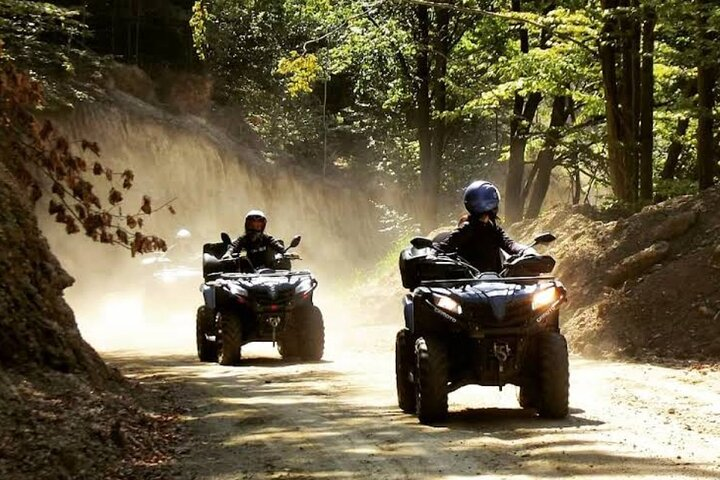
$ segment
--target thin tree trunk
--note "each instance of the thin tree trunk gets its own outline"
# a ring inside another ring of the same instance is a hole
[[[572,204],[577,205],[579,204],[582,192],[582,187],[581,182],[580,171],[578,167],[575,167],[572,176],[573,193]]]
[[[421,174],[421,187],[422,203],[421,222],[425,228],[433,228],[437,214],[437,197],[434,174],[436,167],[432,152],[431,125],[430,73],[430,61],[429,57],[430,37],[429,33],[430,23],[428,7],[420,5],[415,8],[418,22],[418,40],[419,45],[416,59],[417,67],[416,71],[418,84],[417,93],[417,136],[419,147]]]
[[[678,122],[675,134],[675,137],[668,148],[667,158],[661,175],[661,179],[673,179],[675,175],[680,158],[683,151],[684,145],[681,139],[686,133],[689,126],[689,118],[680,118]]]
[[[522,198],[523,204],[525,204],[530,193],[530,191],[536,179],[539,165],[536,159],[529,174],[528,174],[526,182],[522,192]]]
[[[447,111],[447,86],[445,80],[447,72],[447,62],[450,46],[449,30],[450,16],[450,11],[446,9],[436,9],[435,14],[435,27],[432,41],[433,47],[432,58],[433,71],[431,85],[432,110],[441,113]],[[433,193],[436,199],[439,197],[442,174],[442,163],[447,135],[447,127],[444,118],[432,118],[431,147],[432,157],[430,179]],[[437,206],[434,213],[435,217],[431,220],[435,221],[437,214]]]
[[[640,199],[648,201],[653,199],[653,143],[654,78],[653,70],[654,64],[654,44],[655,12],[651,8],[646,13],[643,24],[642,45],[641,99],[640,138],[641,151],[640,162]]]
[[[522,192],[525,164],[525,153],[530,127],[533,121],[542,97],[539,92],[532,92],[525,101],[522,96],[516,95],[516,113],[511,123],[510,156],[508,164],[508,171],[505,192],[505,210],[508,221],[513,222],[521,220],[523,211],[523,201]]]
[[[717,78],[717,71],[714,66],[706,65],[702,65],[698,67],[698,91],[699,113],[697,133],[697,165],[699,188],[704,189],[710,187],[714,182],[714,151],[713,128],[713,110],[715,103],[713,91]]]
[[[626,31],[631,32],[631,36],[626,39],[624,47],[624,74],[626,79],[624,83],[626,95],[624,99],[622,110],[627,113],[625,120],[625,165],[626,173],[626,192],[629,196],[629,202],[634,203],[638,200],[639,180],[639,165],[640,161],[639,148],[640,90],[640,25],[637,18],[638,13],[626,15]],[[638,9],[638,0],[633,0],[629,3],[635,13]]]
[[[542,97],[538,91],[529,94],[527,100],[522,96],[516,93],[514,103],[513,116],[510,127],[510,152],[505,189],[505,215],[507,219],[511,223],[522,219],[523,211],[523,185],[525,162],[525,152],[529,130]],[[529,41],[527,29],[521,27],[519,35],[521,52],[525,54],[529,53]],[[521,0],[512,0],[512,11],[521,12]]]
[[[715,100],[713,92],[718,77],[717,62],[704,47],[700,52],[697,78],[698,92],[698,111],[697,146],[697,166],[699,189],[709,188],[714,182],[715,168],[713,129],[713,111],[715,104]],[[707,30],[706,23],[713,0],[698,0],[701,11],[698,17],[699,27],[703,33],[701,41],[708,42],[713,41],[713,36]]]
[[[620,135],[622,122],[619,109],[619,97],[617,77],[616,51],[617,19],[610,17],[604,23],[601,36],[599,48],[604,91],[607,122],[608,170],[611,186],[615,195],[619,198],[623,196],[622,185],[624,185],[624,176],[621,139]],[[618,0],[602,0],[602,7],[607,10],[618,8]]]
[[[135,28],[135,64],[140,65],[139,57],[140,43],[140,20],[142,13],[142,0],[137,0],[137,6]]]
[[[534,182],[525,217],[528,218],[536,218],[539,214],[548,191],[550,183],[552,171],[555,165],[555,151],[560,138],[560,128],[566,124],[571,108],[568,107],[569,99],[564,96],[556,96],[553,102],[550,125],[546,135],[543,147],[537,157],[536,163],[538,167],[536,180]]]

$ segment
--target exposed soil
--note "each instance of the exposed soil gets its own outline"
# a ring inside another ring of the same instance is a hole
[[[526,240],[543,231],[552,231],[559,239],[545,250],[557,259],[556,273],[567,286],[570,300],[565,313],[564,329],[574,350],[587,355],[642,359],[661,362],[673,359],[689,359],[717,362],[720,357],[720,263],[720,189],[715,187],[697,196],[680,197],[648,207],[630,217],[613,220],[603,219],[599,213],[587,208],[553,209],[536,221],[513,225],[512,230],[516,238]]]
[[[19,372],[0,372],[0,478],[11,480],[60,479],[143,479],[167,478],[166,465],[171,457],[171,449],[180,439],[180,426],[177,420],[177,409],[166,385],[141,386],[135,382],[122,381],[97,387],[86,376],[49,371]]]
[[[61,267],[39,230],[30,206],[0,161],[0,312],[0,462],[0,479],[46,479],[151,478],[156,475],[150,466],[161,465],[168,457],[170,444],[176,441],[175,426],[172,421],[174,408],[160,392],[149,391],[125,380],[117,370],[108,367],[94,350],[81,337],[72,311],[63,298],[63,291],[74,281]]]

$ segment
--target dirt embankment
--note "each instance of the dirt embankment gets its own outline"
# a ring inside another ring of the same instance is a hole
[[[517,224],[511,230],[516,239],[527,239],[542,231],[552,231],[559,239],[546,250],[558,260],[556,273],[568,287],[570,301],[565,316],[564,328],[573,349],[586,355],[633,358],[649,360],[678,359],[720,361],[720,208],[720,188],[715,187],[695,196],[678,197],[656,205],[648,206],[638,213],[623,219],[603,219],[600,213],[584,207],[557,209],[548,212],[536,221]]]
[[[63,299],[63,292],[73,281],[50,252],[30,207],[0,163],[0,309],[0,458],[0,479],[20,479],[151,478],[163,472],[161,467],[168,458],[168,444],[177,436],[168,404],[161,392],[149,392],[124,379],[119,372],[107,366],[92,348],[81,338],[72,312]]]

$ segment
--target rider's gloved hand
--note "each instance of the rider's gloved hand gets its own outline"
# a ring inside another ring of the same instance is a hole
[[[539,255],[539,253],[532,247],[527,247],[527,248],[523,250],[522,254],[525,255]]]

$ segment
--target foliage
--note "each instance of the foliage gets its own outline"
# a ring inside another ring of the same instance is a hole
[[[64,8],[51,3],[22,0],[0,0],[0,37],[4,42],[2,58],[13,62],[17,67],[27,71],[32,78],[41,82],[50,105],[71,106],[75,101],[91,98],[99,93],[94,81],[99,75],[100,70],[107,59],[88,50],[84,44],[92,34],[82,18],[82,10]]]
[[[700,2],[642,0],[637,6],[613,11],[602,9],[600,2],[572,0],[520,2],[521,11],[512,11],[509,1],[456,0],[447,2],[404,0],[367,2],[352,0],[273,0],[251,1],[205,0],[195,6],[194,24],[210,65],[231,80],[227,83],[254,112],[262,110],[263,124],[274,127],[260,132],[281,139],[285,150],[317,155],[325,129],[335,157],[359,172],[374,172],[387,180],[401,184],[410,193],[418,190],[421,176],[420,147],[416,133],[418,125],[418,77],[413,63],[427,48],[429,55],[446,55],[446,71],[431,77],[432,125],[443,125],[449,133],[442,143],[441,196],[453,197],[469,178],[497,174],[500,162],[507,158],[509,131],[516,95],[541,94],[542,102],[528,130],[526,163],[533,165],[533,154],[541,150],[547,138],[552,100],[565,95],[572,103],[569,122],[559,129],[559,141],[555,149],[555,164],[570,172],[581,171],[603,185],[609,183],[605,131],[605,100],[599,58],[603,25],[613,14],[636,19],[655,8],[657,16],[655,59],[655,170],[660,172],[667,148],[674,140],[683,142],[683,163],[676,172],[683,179],[693,178],[694,139],[692,130],[678,139],[675,131],[678,119],[697,116],[693,93],[684,87],[693,82],[700,52],[716,51],[718,43],[701,39],[705,29],[718,32],[719,9],[709,10],[707,27],[697,25]],[[441,33],[432,29],[441,12],[448,12],[451,43],[447,54],[436,50]],[[250,92],[260,89],[272,92],[272,101],[283,108],[256,108]],[[427,47],[420,40],[418,11],[426,6],[431,25]],[[527,31],[529,50],[523,55],[518,39],[523,30]],[[441,105],[435,92],[442,86],[446,96]],[[328,98],[324,96],[322,79],[327,82]]]
[[[44,195],[49,195],[48,212],[59,223],[63,224],[67,233],[71,235],[83,231],[85,235],[98,242],[119,245],[128,249],[132,255],[167,249],[164,239],[151,235],[145,235],[142,231],[144,217],[164,208],[174,213],[171,205],[167,204],[159,208],[153,208],[150,197],[145,195],[136,213],[122,214],[123,192],[133,187],[134,175],[133,171],[114,172],[97,160],[92,162],[74,153],[75,148],[68,139],[58,133],[50,120],[39,121],[32,112],[43,103],[42,87],[27,74],[16,69],[11,61],[4,59],[0,73],[0,133],[3,155],[0,160],[4,166],[27,191],[30,199],[36,203]],[[100,150],[98,144],[84,140],[77,142],[82,152],[100,157]],[[95,192],[95,182],[105,178],[110,188],[105,202]],[[96,179],[88,181],[87,174],[92,174]]]
[[[295,97],[301,94],[311,93],[313,90],[313,85],[321,75],[322,69],[319,64],[317,56],[314,54],[300,56],[297,52],[293,51],[289,57],[281,59],[278,65],[277,73],[281,75],[289,75],[291,76],[287,89],[291,97]]]

